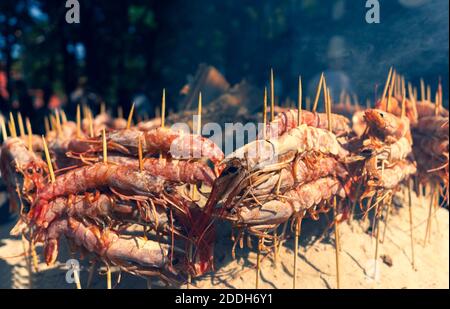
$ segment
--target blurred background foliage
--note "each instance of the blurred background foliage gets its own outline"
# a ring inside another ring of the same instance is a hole
[[[443,78],[445,98],[448,93],[448,0],[403,0],[381,1],[381,24],[369,24],[365,22],[366,0],[216,0],[202,1],[120,0],[80,0],[81,20],[80,24],[67,24],[65,1],[47,0],[1,0],[0,5],[0,61],[8,80],[23,79],[30,89],[50,89],[63,98],[75,90],[81,80],[110,106],[122,105],[128,107],[135,93],[144,93],[155,106],[159,104],[162,87],[168,88],[168,105],[175,110],[174,103],[189,74],[194,74],[199,63],[207,63],[216,66],[232,84],[244,78],[261,88],[268,80],[270,67],[275,69],[277,95],[284,98],[288,96],[295,97],[297,77],[300,73],[305,81],[312,81],[322,70],[341,70],[351,79],[353,90],[362,98],[373,97],[374,85],[383,83],[390,65],[394,65],[409,80],[417,84],[421,76],[435,88],[439,77]],[[8,83],[10,94],[14,96],[14,88]]]

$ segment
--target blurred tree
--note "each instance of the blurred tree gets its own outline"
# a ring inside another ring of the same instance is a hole
[[[30,86],[37,88],[49,88],[59,93],[69,95],[83,76],[91,92],[97,93],[113,109],[118,103],[128,109],[135,93],[147,95],[155,108],[159,105],[162,88],[167,88],[168,109],[175,109],[179,91],[186,82],[187,74],[194,74],[199,63],[208,63],[217,67],[233,85],[245,77],[260,88],[267,83],[271,66],[275,70],[277,94],[283,99],[288,96],[295,98],[298,73],[302,75],[305,83],[335,64],[330,62],[330,42],[341,36],[344,43],[339,68],[352,78],[354,89],[364,96],[373,97],[373,83],[382,83],[390,65],[395,65],[397,69],[415,82],[423,75],[431,82],[441,74],[445,86],[448,82],[448,17],[448,0],[429,1],[418,7],[403,7],[398,1],[382,2],[381,24],[371,26],[364,21],[366,6],[350,0],[323,1],[317,0],[287,0],[281,1],[259,0],[218,0],[198,1],[124,0],[118,1],[102,0],[80,1],[81,24],[66,24],[65,19],[66,10],[63,1],[39,0],[1,0],[0,5],[0,61],[4,62],[8,78],[15,71],[21,72]]]

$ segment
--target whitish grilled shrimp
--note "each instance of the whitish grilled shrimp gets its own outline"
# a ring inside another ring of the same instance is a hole
[[[266,126],[266,138],[273,138],[278,137],[295,128],[302,124],[312,127],[323,129],[328,129],[328,118],[326,113],[314,113],[306,110],[302,111],[301,116],[300,123],[298,123],[298,110],[292,109],[279,113],[275,119]],[[336,114],[331,114],[332,124],[331,131],[337,136],[344,136],[350,133],[351,129],[349,125],[349,121],[346,117]],[[263,138],[263,134],[260,134],[259,138]]]

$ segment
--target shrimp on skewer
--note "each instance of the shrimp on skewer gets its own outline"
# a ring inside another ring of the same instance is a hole
[[[47,226],[49,222],[44,222],[44,217],[49,207],[48,202],[51,200],[61,196],[73,195],[90,190],[102,187],[108,187],[120,191],[124,194],[151,197],[158,193],[162,192],[164,185],[163,179],[153,176],[148,173],[133,169],[127,166],[120,166],[101,163],[97,163],[90,166],[82,167],[68,172],[58,177],[55,182],[46,187],[37,194],[36,203],[32,208],[29,215],[39,225]]]
[[[182,272],[183,251],[178,248],[173,249],[168,245],[144,239],[134,236],[119,235],[111,230],[101,230],[94,226],[87,226],[80,222],[72,218],[55,220],[49,227],[46,233],[45,238],[44,250],[46,263],[50,265],[55,261],[58,255],[59,242],[60,236],[65,236],[74,243],[88,252],[93,253],[109,264],[117,265],[126,270],[128,269],[137,273],[142,272],[148,275],[163,275],[174,280],[184,280],[185,276]]]
[[[326,113],[317,113],[306,111],[302,111],[301,116],[300,123],[298,123],[298,111],[294,109],[289,109],[291,110],[284,111],[278,114],[276,118],[266,126],[266,138],[272,138],[281,136],[292,129],[297,127],[302,124],[317,128],[324,129],[328,129],[328,119]],[[336,114],[331,114],[332,122],[332,126],[331,131],[337,136],[343,136],[347,135],[352,131],[349,125],[349,121],[346,117]]]
[[[175,159],[208,158],[215,164],[220,162],[224,156],[220,148],[212,141],[199,135],[185,133],[182,131],[176,131],[165,128],[158,128],[148,131],[141,131],[134,129],[128,129],[110,132],[106,134],[108,149],[135,156],[138,154],[138,140],[142,138],[142,147],[144,154],[153,155],[158,155],[162,152],[168,154]],[[68,146],[69,151],[80,154],[97,152],[101,152],[101,139],[97,138],[72,141]]]

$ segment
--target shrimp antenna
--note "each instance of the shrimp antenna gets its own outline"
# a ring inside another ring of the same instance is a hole
[[[29,151],[33,152],[32,143],[32,129],[30,121],[28,117],[26,119],[26,125],[28,136],[28,147]]]
[[[382,101],[385,98],[387,93],[388,87],[389,86],[391,77],[392,77],[393,67],[391,66],[389,70],[388,76],[386,81],[385,85],[381,99]]]
[[[271,121],[275,120],[274,119],[274,110],[275,106],[274,85],[274,78],[273,67],[271,70],[270,82],[271,100]]]
[[[10,120],[8,125],[10,130],[11,136],[15,138],[16,136],[17,138],[17,133],[15,123],[14,117],[11,111],[10,114]]]
[[[107,164],[107,148],[106,133],[104,128],[102,131],[102,137],[103,153],[103,163]]]
[[[55,176],[52,164],[51,159],[46,141],[44,136],[42,136],[44,151],[48,167],[50,176],[50,179],[52,184],[55,183]]]
[[[24,127],[23,120],[22,116],[20,112],[18,112],[17,116],[19,129],[20,135],[23,138],[25,135],[25,131]]]
[[[322,71],[321,75],[317,89],[315,98],[312,111],[315,112],[317,109],[318,102],[320,97],[321,89],[322,91],[322,86],[324,78],[324,74]]]
[[[130,129],[132,121],[134,111],[135,107],[135,103],[133,103],[131,107],[131,108],[128,118],[127,123],[127,127],[125,128]]]

